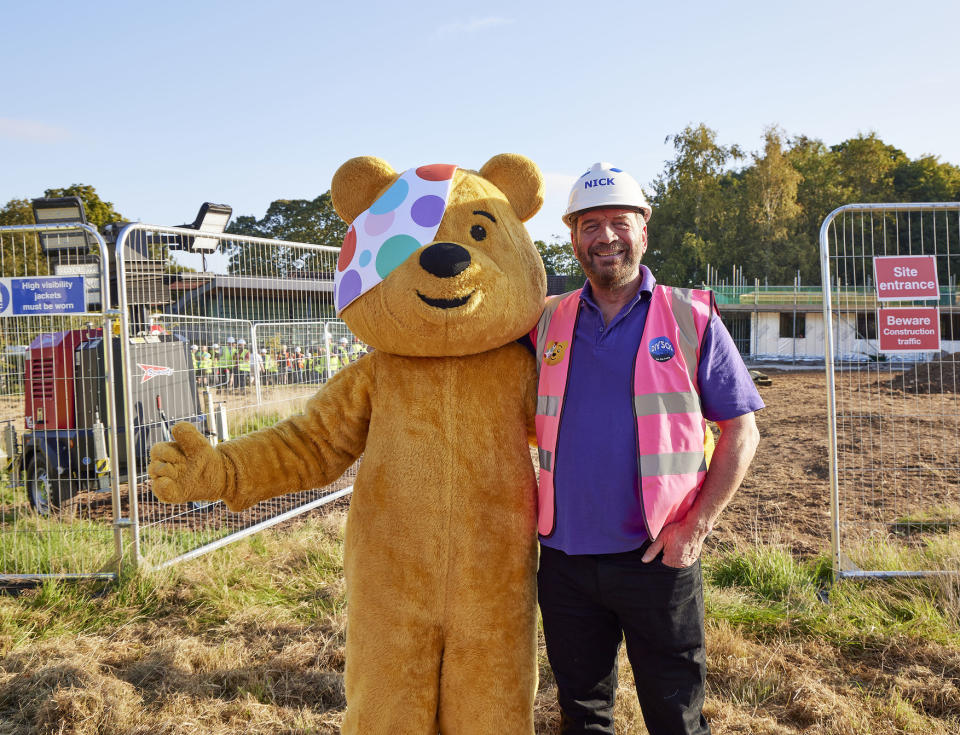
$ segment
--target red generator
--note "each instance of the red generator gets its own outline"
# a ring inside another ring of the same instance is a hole
[[[202,430],[205,423],[188,343],[174,334],[128,338],[130,407],[124,404],[122,382],[121,337],[108,340],[112,348],[114,377],[107,386],[102,329],[90,328],[39,334],[29,346],[25,367],[25,390],[23,450],[18,457],[29,500],[38,513],[47,514],[81,490],[109,490],[109,472],[118,472],[122,481],[126,481],[128,446],[126,423],[132,421],[134,451],[139,469],[145,470],[151,446],[169,437],[169,428],[175,421],[189,421]],[[107,402],[108,390],[112,390],[118,417],[117,427],[110,425]],[[117,433],[117,456],[113,462],[109,456],[111,433]]]

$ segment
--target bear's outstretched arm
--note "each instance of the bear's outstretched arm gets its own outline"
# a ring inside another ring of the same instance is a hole
[[[339,477],[364,452],[370,420],[374,354],[352,363],[338,373],[309,400],[303,414],[289,418],[273,426],[224,443],[214,449],[191,424],[178,424],[173,430],[175,441],[154,445],[148,470],[153,480],[153,492],[163,501],[176,503],[197,500],[223,500],[232,511],[239,511],[274,496],[325,486]]]

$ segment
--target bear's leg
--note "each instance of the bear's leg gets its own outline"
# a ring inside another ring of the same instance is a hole
[[[341,732],[345,735],[436,735],[438,728],[436,720],[442,637],[439,626],[401,618],[396,608],[375,610],[367,606],[359,606],[354,610],[348,610],[345,681],[347,709]]]
[[[533,708],[537,682],[535,606],[514,599],[512,604],[476,615],[468,614],[479,610],[466,605],[447,630],[441,670],[439,716],[440,732],[445,735],[533,735]]]

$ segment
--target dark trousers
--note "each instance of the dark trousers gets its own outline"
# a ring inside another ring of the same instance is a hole
[[[702,581],[699,562],[681,571],[663,565],[660,557],[646,564],[640,560],[645,547],[623,554],[569,555],[542,545],[538,578],[538,594],[549,661],[557,682],[562,734],[599,733],[614,735],[613,708],[617,683],[617,657],[621,639],[625,639],[644,721],[651,735],[703,735],[711,732],[702,713],[706,667],[705,662]]]

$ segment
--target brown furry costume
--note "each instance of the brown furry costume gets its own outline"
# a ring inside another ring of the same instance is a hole
[[[345,734],[414,733],[530,734],[536,681],[535,504],[536,482],[528,448],[534,425],[536,375],[533,355],[515,340],[530,331],[544,307],[545,277],[542,263],[523,225],[542,204],[542,177],[533,162],[507,153],[493,157],[479,172],[457,169],[435,241],[459,245],[469,253],[470,265],[453,277],[435,277],[421,266],[419,249],[380,283],[347,306],[341,315],[350,329],[376,350],[342,370],[309,401],[304,414],[213,448],[189,423],[174,427],[175,442],[155,446],[150,467],[155,494],[169,502],[221,498],[234,511],[273,496],[329,484],[363,453],[347,520],[345,556],[348,607]],[[333,206],[349,224],[399,177],[383,160],[366,157],[349,160],[337,171],[332,186]],[[429,305],[422,295],[437,303],[467,302],[455,307]]]

